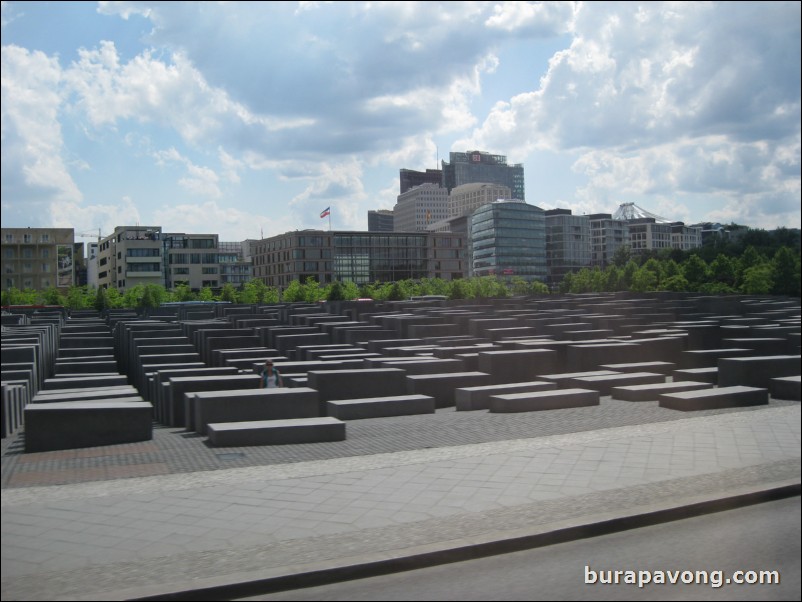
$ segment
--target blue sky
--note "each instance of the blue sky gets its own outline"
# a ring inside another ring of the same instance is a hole
[[[526,201],[543,208],[570,208],[577,214],[614,211],[627,201],[672,220],[734,222],[760,228],[800,227],[800,2],[669,3],[545,2],[2,2],[2,222],[4,227],[74,227],[79,234],[109,234],[116,225],[161,225],[165,231],[220,234],[221,240],[236,241],[305,228],[328,228],[319,212],[330,206],[333,229],[367,229],[367,210],[394,207],[400,169],[432,169],[452,151],[484,150],[525,165]]]

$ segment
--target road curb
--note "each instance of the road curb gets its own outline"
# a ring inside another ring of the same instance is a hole
[[[799,479],[755,486],[746,486],[713,494],[678,498],[658,504],[650,504],[623,512],[611,512],[550,523],[528,528],[493,532],[477,537],[445,541],[375,554],[338,559],[327,562],[281,567],[167,585],[156,585],[109,592],[75,600],[229,600],[388,574],[546,546],[654,525],[800,495],[802,488]]]

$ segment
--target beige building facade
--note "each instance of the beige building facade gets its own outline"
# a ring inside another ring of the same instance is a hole
[[[74,228],[2,228],[2,247],[3,287],[5,291],[14,288],[21,290],[27,289],[46,290],[54,287],[63,291],[76,284],[75,275],[76,262],[83,256],[81,249],[76,249]]]

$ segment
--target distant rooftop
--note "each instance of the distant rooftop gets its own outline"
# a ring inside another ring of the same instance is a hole
[[[630,220],[646,218],[653,218],[656,222],[670,224],[672,221],[650,212],[638,206],[634,203],[623,203],[613,215],[613,219],[620,220]]]

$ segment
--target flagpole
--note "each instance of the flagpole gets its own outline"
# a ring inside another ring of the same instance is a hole
[[[329,224],[329,230],[331,233],[331,211],[329,210],[328,218]]]

